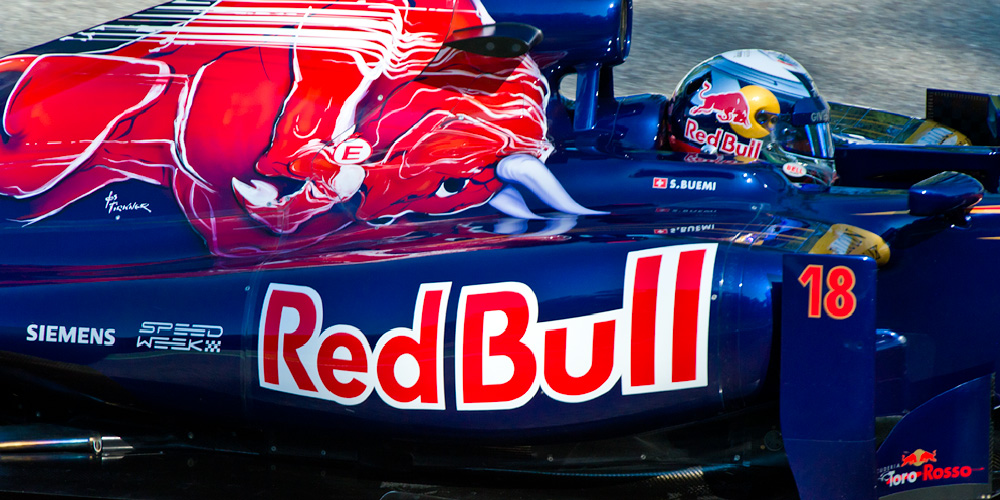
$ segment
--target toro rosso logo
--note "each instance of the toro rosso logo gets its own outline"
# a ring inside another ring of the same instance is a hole
[[[937,462],[937,451],[927,451],[920,448],[911,453],[904,453],[901,458],[900,468],[910,466],[917,467],[917,470],[908,469],[898,472],[894,469],[888,471],[881,475],[881,479],[890,488],[918,483],[934,482],[944,480],[948,483],[973,481],[975,478],[966,481],[962,481],[971,477],[974,472],[984,471],[984,468],[973,468],[967,465],[957,465],[937,467],[931,462]]]
[[[550,398],[567,403],[589,401],[609,392],[620,381],[623,396],[707,386],[709,309],[716,244],[694,244],[629,252],[626,263],[622,308],[584,316],[538,322],[538,298],[527,284],[511,282],[470,285],[459,290],[455,328],[455,400],[458,411],[518,409],[540,390]],[[394,327],[380,336],[373,347],[361,329],[344,323],[324,328],[322,296],[313,288],[272,282],[263,301],[258,340],[258,375],[261,388],[352,405],[365,401],[374,391],[388,406],[404,409],[446,410],[444,367],[445,324],[452,283],[422,283],[417,293],[412,326]]]
[[[689,114],[693,116],[715,114],[718,121],[724,123],[736,123],[741,125],[745,128],[750,128],[749,106],[745,97],[740,91],[732,92],[722,92],[714,94],[707,93],[712,90],[712,83],[705,81],[697,95],[703,100],[702,104],[691,109]]]

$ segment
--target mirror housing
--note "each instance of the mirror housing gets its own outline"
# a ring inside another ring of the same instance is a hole
[[[480,55],[507,58],[517,57],[525,54],[542,41],[543,36],[541,30],[528,24],[511,22],[502,22],[494,24],[472,27],[456,31],[445,41],[443,45],[456,49]]]
[[[945,171],[917,183],[910,187],[908,203],[910,214],[916,216],[933,216],[958,212],[965,213],[983,198],[984,192],[984,187],[978,180],[966,174],[952,171]]]

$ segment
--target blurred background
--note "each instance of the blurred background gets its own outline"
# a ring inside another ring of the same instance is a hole
[[[925,88],[935,88],[1000,93],[1000,0],[844,0],[840,1],[696,0],[634,0],[634,31],[630,58],[616,74],[616,89],[619,94],[651,92],[671,94],[678,81],[698,62],[718,53],[737,48],[768,48],[788,53],[805,66],[813,76],[821,93],[829,100],[875,107],[923,117]],[[162,0],[4,0],[0,16],[0,54],[7,54],[159,4]]]

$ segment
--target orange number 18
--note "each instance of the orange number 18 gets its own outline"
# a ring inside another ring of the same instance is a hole
[[[797,279],[801,285],[808,288],[808,318],[821,318],[821,307],[831,319],[841,320],[848,318],[853,315],[857,304],[857,299],[853,292],[856,281],[856,276],[850,268],[843,266],[836,266],[830,269],[824,280],[824,269],[822,265],[813,264],[806,267]],[[823,289],[824,281],[828,291],[823,295]]]

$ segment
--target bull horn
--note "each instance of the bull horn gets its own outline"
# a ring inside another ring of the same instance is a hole
[[[250,206],[255,208],[268,207],[272,207],[277,204],[278,192],[275,186],[267,182],[254,179],[251,182],[252,186],[245,183],[234,177],[232,179],[232,186],[238,198]]]
[[[495,209],[509,216],[524,219],[540,219],[543,218],[533,213],[527,206],[523,198],[516,188],[510,186],[506,186],[490,199],[489,204]]]
[[[516,184],[527,188],[543,202],[552,208],[567,214],[578,215],[595,215],[608,213],[588,209],[577,203],[565,190],[561,184],[544,164],[536,157],[526,154],[517,154],[502,158],[496,168],[496,176],[506,182]]]

